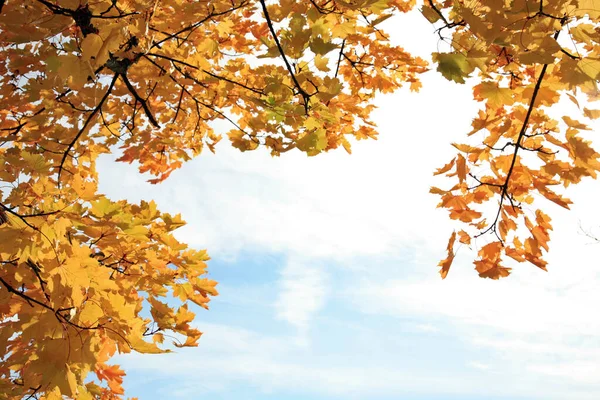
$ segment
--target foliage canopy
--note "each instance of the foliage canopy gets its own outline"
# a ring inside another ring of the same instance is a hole
[[[264,147],[276,156],[296,148],[310,156],[341,147],[350,152],[349,138],[376,138],[375,124],[369,120],[374,96],[407,85],[415,92],[420,86],[417,75],[427,70],[427,63],[391,43],[379,24],[398,12],[408,12],[416,6],[411,0],[203,0],[0,0],[0,181],[0,350],[0,398],[17,399],[28,397],[96,399],[119,398],[124,371],[107,363],[116,352],[166,352],[165,337],[173,338],[175,346],[195,346],[201,334],[193,325],[189,301],[206,308],[217,283],[204,277],[208,255],[176,241],[171,232],[184,224],[180,217],[159,212],[152,201],[137,205],[111,200],[97,192],[97,156],[120,148],[122,162],[134,162],[157,183],[206,147],[211,151],[222,136],[213,130],[214,121],[226,121],[232,128],[224,135],[242,152]],[[579,106],[598,99],[597,79],[600,72],[600,13],[590,0],[440,2],[429,0],[420,9],[451,50],[432,54],[439,73],[456,83],[475,82],[474,98],[483,104],[473,121],[467,144],[454,144],[459,154],[436,172],[457,180],[449,189],[431,188],[462,228],[450,236],[447,258],[440,262],[442,278],[447,275],[454,256],[455,241],[478,248],[476,268],[480,276],[495,279],[509,275],[506,257],[546,269],[542,251],[548,251],[550,220],[536,194],[568,209],[569,201],[556,189],[597,175],[599,155],[581,133],[588,128],[580,119],[600,117],[600,111]],[[581,115],[550,116],[561,96],[575,102]]]

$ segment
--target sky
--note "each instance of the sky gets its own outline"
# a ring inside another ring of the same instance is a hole
[[[123,198],[133,202],[154,199],[163,212],[178,213],[189,223],[175,234],[180,240],[210,253],[209,277],[218,281],[219,296],[212,299],[209,311],[198,310],[196,326],[204,333],[198,347],[161,355],[126,354],[116,359],[126,371],[126,395],[146,400],[162,399],[329,400],[333,399],[406,400],[437,400],[600,399],[600,272],[600,246],[583,234],[582,229],[600,234],[600,218],[597,209],[600,187],[591,180],[566,190],[574,204],[570,212],[549,204],[547,210],[554,222],[547,273],[527,264],[516,265],[511,276],[500,281],[481,280],[473,269],[474,251],[461,247],[447,279],[441,281],[436,265],[445,255],[445,246],[454,226],[445,211],[436,209],[437,197],[428,193],[430,185],[445,186],[451,182],[431,174],[456,154],[450,143],[463,140],[479,105],[473,101],[470,86],[452,84],[432,70],[423,76],[424,87],[418,95],[405,90],[379,98],[373,118],[379,125],[380,139],[354,143],[352,156],[341,150],[313,157],[293,152],[274,159],[264,151],[241,153],[222,140],[215,155],[208,152],[189,162],[160,185],[149,185],[133,165],[117,163],[108,155],[100,160],[100,190],[116,200]],[[415,13],[385,21],[395,40],[416,55],[427,57],[441,46],[430,24]]]

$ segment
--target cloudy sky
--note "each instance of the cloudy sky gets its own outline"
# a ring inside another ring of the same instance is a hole
[[[355,143],[352,156],[342,150],[312,158],[293,153],[274,159],[264,152],[240,153],[223,140],[215,156],[207,152],[184,166],[159,186],[148,185],[132,165],[114,163],[109,156],[101,160],[100,189],[112,198],[134,201],[154,199],[163,211],[182,214],[188,224],[177,236],[197,248],[208,248],[210,277],[219,281],[220,296],[211,301],[210,311],[198,311],[197,327],[204,332],[199,347],[164,355],[127,355],[117,359],[127,371],[126,394],[144,399],[304,399],[435,400],[465,399],[600,399],[600,264],[600,246],[580,233],[580,226],[600,232],[600,218],[597,209],[600,187],[589,181],[566,192],[576,203],[569,212],[550,205],[554,226],[548,274],[530,265],[517,265],[510,278],[498,282],[479,279],[472,266],[473,252],[462,248],[445,282],[440,280],[437,267],[452,228],[445,211],[435,209],[437,198],[427,192],[431,185],[444,186],[444,178],[434,178],[431,173],[455,154],[450,142],[462,140],[477,109],[469,87],[450,84],[433,71],[424,75],[424,89],[417,95],[406,92],[380,97],[374,118],[380,129],[380,140]],[[420,15],[387,20],[396,41],[423,58],[440,48],[432,27]]]

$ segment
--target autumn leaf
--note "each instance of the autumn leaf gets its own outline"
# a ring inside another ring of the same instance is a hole
[[[465,83],[465,80],[473,70],[473,68],[469,63],[467,57],[460,53],[432,53],[433,62],[437,62],[438,66],[437,70],[447,79],[459,83]]]
[[[584,115],[589,118],[592,119],[596,119],[600,118],[600,110],[599,110],[584,108]]]
[[[450,237],[447,247],[447,257],[438,264],[439,267],[441,267],[440,274],[443,279],[445,279],[448,273],[455,256],[453,248],[456,237],[456,232],[453,232]]]
[[[443,174],[449,171],[455,165],[456,161],[456,159],[452,159],[452,160],[442,167],[438,168],[434,173],[434,175],[438,175]]]
[[[315,54],[320,55],[324,55],[339,47],[337,45],[331,42],[326,42],[320,37],[314,37],[310,42],[310,48]]]
[[[513,92],[508,88],[504,88],[498,87],[498,85],[492,82],[487,81],[477,85],[473,88],[474,98],[478,100],[485,100],[492,107],[509,106],[513,104],[514,102]]]

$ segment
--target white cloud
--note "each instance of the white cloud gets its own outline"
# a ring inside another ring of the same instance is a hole
[[[466,364],[470,367],[481,370],[489,370],[491,365],[483,363],[475,361],[473,361]]]
[[[367,399],[389,396],[408,398],[421,394],[447,396],[455,395],[489,397],[490,393],[499,396],[522,396],[533,399],[594,399],[590,391],[580,392],[563,384],[561,379],[547,380],[547,372],[530,369],[528,374],[523,375],[517,361],[509,371],[492,368],[488,362],[474,361],[467,364],[467,369],[441,357],[427,360],[427,364],[401,353],[389,353],[384,357],[350,348],[342,352],[329,351],[325,354],[296,344],[293,337],[272,335],[229,326],[202,323],[202,327],[206,332],[198,349],[182,351],[178,354],[170,354],[151,357],[127,354],[119,360],[128,371],[136,376],[159,376],[165,381],[154,398],[168,394],[172,398],[187,398],[205,394],[217,399],[233,387],[252,387],[257,399],[263,393],[294,393],[308,398],[312,395]],[[371,331],[371,342],[382,341],[389,333]],[[440,369],[436,364],[448,366]]]
[[[495,372],[513,370],[531,378],[550,379],[571,388],[577,399],[600,394],[600,319],[597,310],[600,299],[600,273],[597,262],[600,246],[590,246],[583,236],[578,234],[578,218],[590,221],[598,193],[588,186],[570,193],[579,204],[570,214],[557,212],[554,219],[555,229],[549,257],[549,272],[544,272],[529,264],[514,265],[514,275],[501,281],[480,280],[472,269],[472,253],[462,251],[455,261],[448,278],[442,282],[437,275],[426,276],[413,274],[386,282],[365,278],[359,285],[359,299],[355,304],[362,312],[373,315],[385,315],[401,318],[422,318],[437,325],[451,325],[458,336],[470,347],[480,348],[491,354]],[[347,288],[347,299],[356,298],[355,286]],[[421,266],[433,272],[434,259]],[[491,364],[477,361],[469,365],[478,368],[474,363]]]
[[[363,364],[347,365],[339,362],[347,357],[343,355],[319,355],[296,345],[293,337],[267,335],[249,330],[214,324],[203,324],[202,328],[206,330],[200,349],[178,353],[176,362],[169,362],[173,355],[164,355],[150,358],[136,355],[126,355],[119,360],[127,370],[143,374],[149,370],[174,378],[172,386],[179,389],[179,394],[184,398],[192,393],[208,391],[219,391],[229,386],[243,382],[257,386],[262,393],[280,390],[337,395],[353,398],[392,392],[420,392],[436,387],[435,392],[450,393],[464,392],[461,384],[453,379],[451,375],[426,377],[404,368],[391,368],[373,365],[373,360],[364,360]],[[171,387],[165,387],[164,391],[178,395]],[[185,387],[181,391],[181,381]]]
[[[598,358],[594,360],[569,362],[569,361],[547,364],[535,364],[528,367],[529,371],[540,373],[554,378],[577,382],[578,383],[594,385],[600,391],[600,364],[598,363],[599,359]]]
[[[304,262],[295,260],[290,260],[282,271],[282,275],[279,283],[280,291],[276,304],[277,316],[282,319],[297,327],[303,332],[308,329],[310,319],[324,304],[327,287],[326,284],[326,277],[322,267],[312,265],[308,262]]]
[[[426,323],[422,323],[424,324],[417,324],[415,325],[415,329],[422,332],[433,333],[441,332],[440,331],[440,329],[436,326],[432,324]]]

